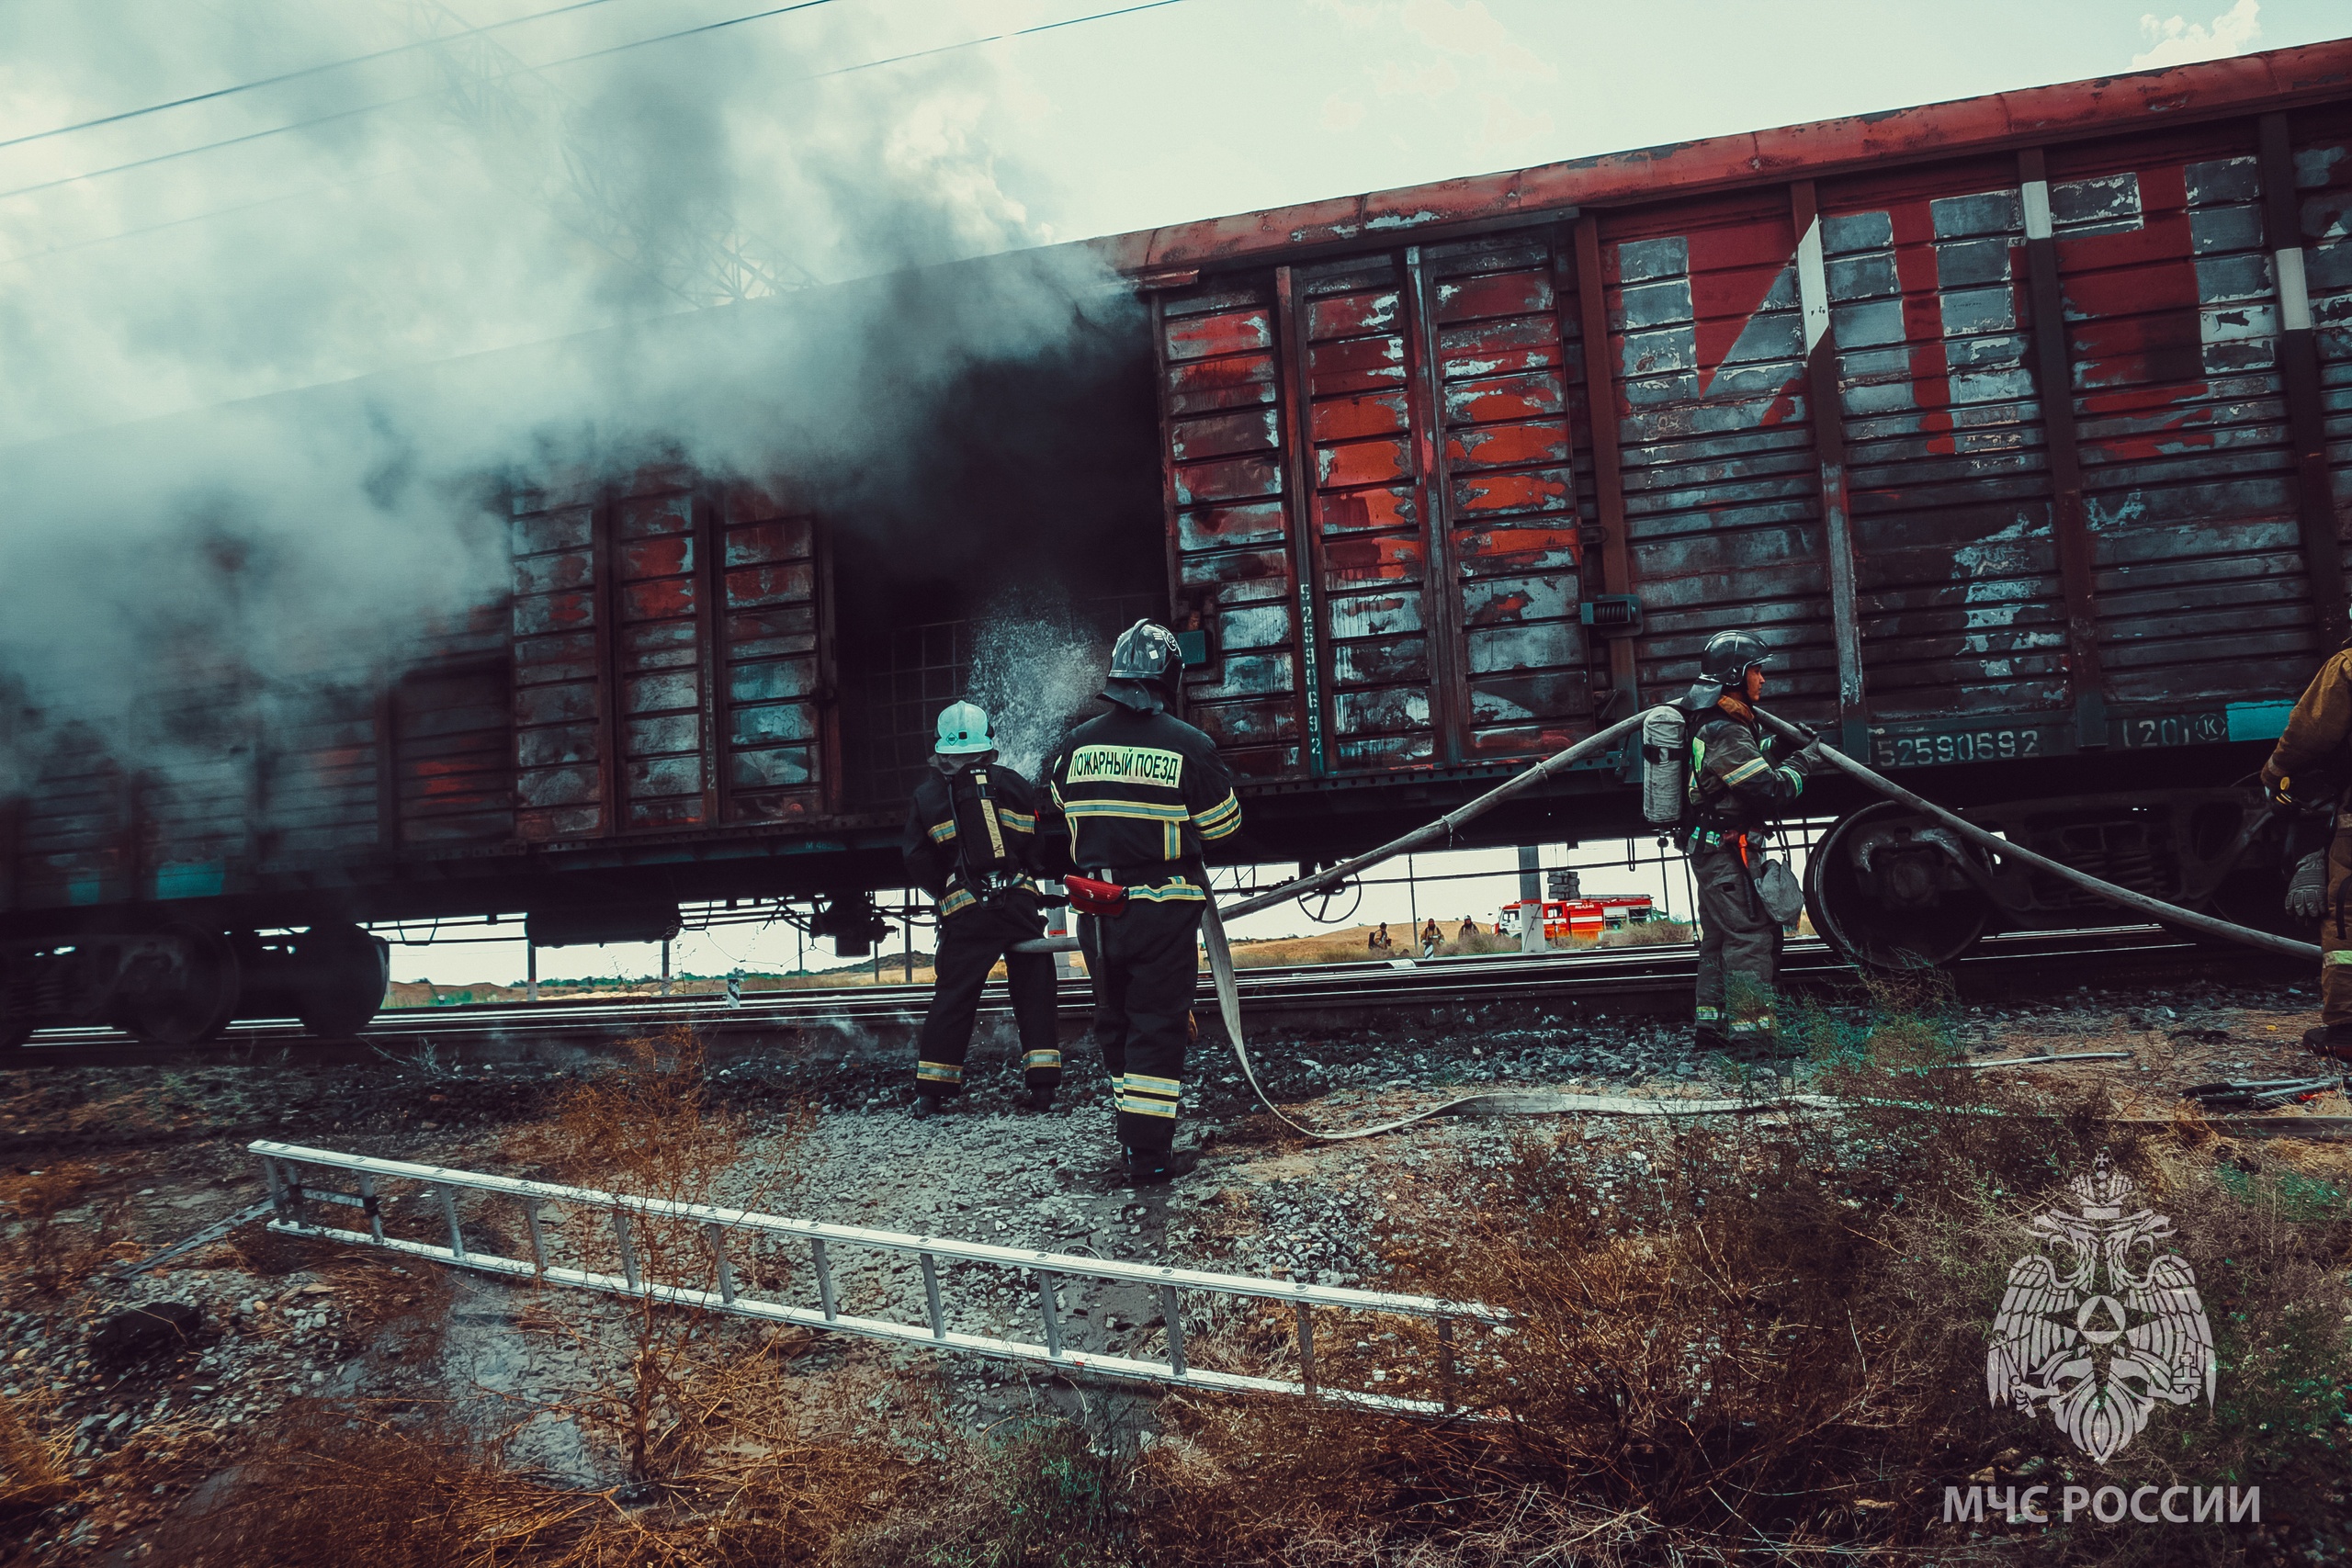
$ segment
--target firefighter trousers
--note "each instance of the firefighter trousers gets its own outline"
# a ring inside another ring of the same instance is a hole
[[[1052,954],[1009,953],[1010,944],[1042,935],[1045,924],[1035,897],[1017,892],[943,919],[935,963],[935,989],[918,1037],[917,1089],[923,1094],[948,1099],[962,1093],[964,1071],[982,990],[989,972],[1001,957],[1006,963],[1007,981],[1022,1047],[1024,1085],[1031,1089],[1051,1089],[1060,1083],[1062,1069],[1056,1019],[1056,976]]]
[[[1777,1030],[1771,1008],[1784,932],[1764,905],[1736,838],[1718,844],[1694,848],[1690,856],[1701,929],[1697,968],[1696,1021],[1700,1032],[1721,1033],[1736,1044],[1770,1043]]]
[[[1093,1032],[1113,1084],[1117,1134],[1123,1147],[1147,1155],[1166,1154],[1172,1146],[1198,973],[1197,939],[1204,907],[1200,900],[1148,900],[1131,896],[1121,914],[1085,919],[1086,954],[1093,985]]]
[[[2322,973],[2320,985],[2323,1025],[2352,1024],[2352,812],[2339,812],[2326,863],[2326,909],[2321,924]]]

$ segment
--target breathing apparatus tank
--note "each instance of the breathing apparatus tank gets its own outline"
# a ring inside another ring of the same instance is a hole
[[[1685,813],[1689,750],[1688,714],[1675,704],[1664,704],[1645,712],[1640,728],[1641,783],[1642,813],[1645,820],[1655,828],[1668,829],[1679,825]]]

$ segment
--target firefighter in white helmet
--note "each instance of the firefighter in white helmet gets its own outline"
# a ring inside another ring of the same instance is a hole
[[[962,1093],[966,1061],[983,986],[994,964],[1003,959],[1022,1047],[1024,1092],[1017,1103],[1023,1111],[1048,1111],[1063,1073],[1056,1021],[1056,973],[1050,954],[1012,953],[1012,944],[1044,934],[1040,896],[1031,874],[1035,866],[1036,809],[1033,788],[1018,773],[998,764],[988,713],[975,704],[958,701],[939,715],[933,768],[916,787],[904,839],[903,858],[910,881],[934,897],[939,918],[934,994],[919,1035],[914,1115],[927,1117]]]

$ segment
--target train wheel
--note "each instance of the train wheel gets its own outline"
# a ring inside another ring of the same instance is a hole
[[[343,1038],[356,1034],[370,1021],[382,1005],[389,983],[389,943],[354,924],[314,925],[292,940],[294,1008],[307,1032],[316,1037]]]
[[[1993,923],[1995,908],[1953,860],[1954,852],[1968,855],[1980,869],[1984,863],[1973,848],[1895,802],[1880,802],[1862,808],[1840,821],[1809,856],[1805,903],[1814,927],[1840,954],[1861,968],[1893,972],[1946,964],[1967,952]]]
[[[221,932],[176,923],[147,936],[127,939],[114,986],[113,1016],[120,1026],[148,1043],[179,1046],[198,1043],[219,1033],[230,1022],[242,995],[242,967],[229,938]]]

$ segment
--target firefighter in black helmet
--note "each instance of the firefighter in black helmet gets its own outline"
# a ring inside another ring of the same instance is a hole
[[[1044,934],[1044,923],[1035,882],[1037,822],[1034,791],[1020,774],[998,764],[988,713],[973,703],[956,702],[939,715],[933,769],[916,786],[904,840],[903,858],[910,881],[935,897],[939,919],[934,995],[919,1033],[915,1116],[928,1116],[962,1093],[964,1068],[983,986],[994,964],[1002,958],[1023,1054],[1023,1110],[1047,1111],[1062,1075],[1056,1019],[1056,976],[1051,955],[1012,952],[1011,944]]]
[[[1773,1043],[1777,1027],[1770,1009],[1783,933],[1756,886],[1751,868],[1773,810],[1798,797],[1814,760],[1810,750],[1777,760],[1750,705],[1761,695],[1770,649],[1747,631],[1726,631],[1712,637],[1702,653],[1700,679],[1681,704],[1692,715],[1688,793],[1694,821],[1685,843],[1696,886],[1701,934],[1696,994],[1697,1041],[1701,1048],[1758,1048]]]
[[[1046,832],[1064,835],[1067,857],[1080,877],[1116,888],[1091,894],[1092,938],[1086,950],[1094,990],[1094,1031],[1114,1089],[1117,1130],[1133,1179],[1163,1182],[1191,1164],[1172,1149],[1198,969],[1197,934],[1208,887],[1203,848],[1238,830],[1242,811],[1210,738],[1166,712],[1182,666],[1173,633],[1141,620],[1117,638],[1102,695],[1113,706],[1078,728],[1047,767]]]

